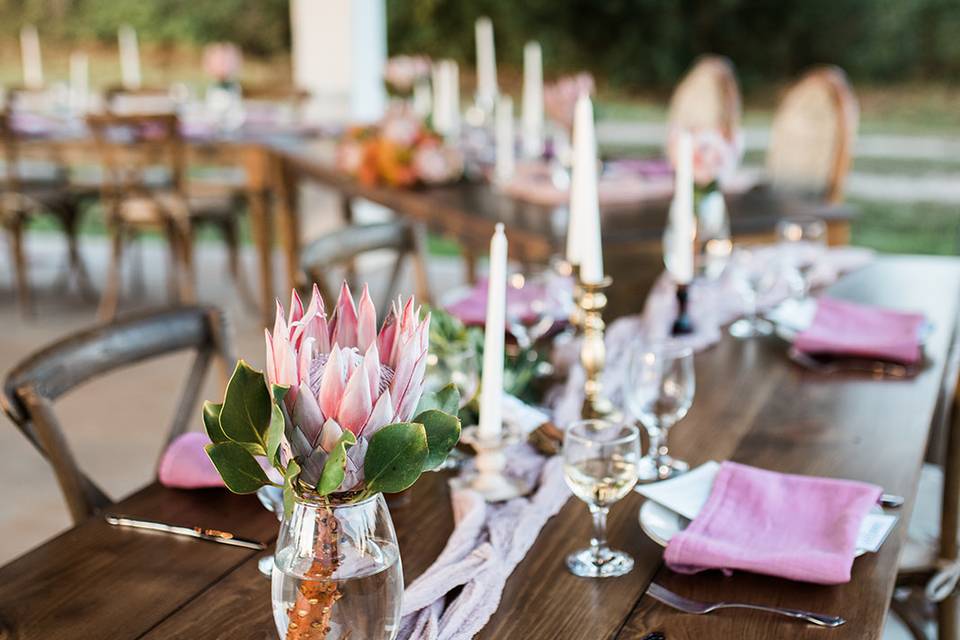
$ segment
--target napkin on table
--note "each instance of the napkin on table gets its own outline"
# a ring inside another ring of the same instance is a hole
[[[924,323],[923,315],[892,310],[824,297],[818,301],[816,312],[810,326],[796,337],[793,345],[800,351],[808,353],[863,357],[887,360],[904,364],[914,364],[921,359],[920,330]]]
[[[708,569],[742,570],[820,584],[841,584],[849,581],[862,521],[880,497],[882,490],[877,486],[855,481],[784,474],[723,461],[706,503],[690,525],[670,539],[664,555],[665,562],[673,570],[682,573],[693,573]]]

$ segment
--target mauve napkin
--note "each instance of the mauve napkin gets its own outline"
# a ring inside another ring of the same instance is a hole
[[[907,364],[917,363],[921,356],[921,349],[919,333],[924,320],[923,314],[901,312],[824,297],[819,300],[814,318],[810,326],[796,337],[793,346],[806,353],[813,353],[862,357],[886,360]]]
[[[172,488],[192,489],[216,487],[223,487],[224,483],[205,450],[205,446],[211,442],[206,434],[194,432],[190,432],[181,435],[174,439],[162,455],[158,468],[158,479],[162,485]]]
[[[680,573],[693,573],[707,569],[742,570],[820,584],[839,584],[849,582],[860,523],[879,498],[882,490],[877,486],[855,481],[783,474],[725,461],[716,476],[710,496],[700,513],[686,529],[671,538],[664,555],[667,566]]]

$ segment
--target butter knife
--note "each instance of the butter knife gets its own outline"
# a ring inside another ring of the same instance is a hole
[[[127,516],[107,514],[104,518],[109,525],[141,529],[200,539],[208,541],[255,550],[262,550],[267,547],[264,543],[239,537],[229,532],[209,528],[178,526],[150,520],[132,518]]]

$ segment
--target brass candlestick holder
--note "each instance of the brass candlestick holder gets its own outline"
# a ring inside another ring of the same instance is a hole
[[[601,315],[607,303],[607,298],[604,292],[612,283],[612,279],[606,275],[601,282],[596,284],[585,283],[578,277],[580,294],[577,298],[577,304],[579,324],[578,329],[582,336],[580,360],[585,372],[586,379],[584,385],[584,401],[582,412],[583,418],[605,418],[611,416],[614,411],[611,403],[603,396],[601,379],[606,360],[604,337],[605,324]]]

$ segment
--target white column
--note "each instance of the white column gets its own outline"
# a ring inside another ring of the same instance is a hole
[[[385,0],[290,0],[293,74],[295,85],[311,92],[312,100],[308,113],[314,120],[339,121],[374,121],[382,116],[387,101],[383,81],[383,72],[386,56],[386,23]]]

